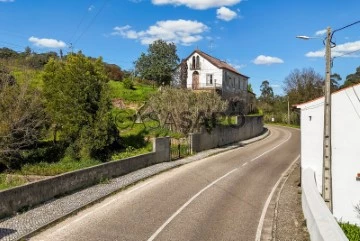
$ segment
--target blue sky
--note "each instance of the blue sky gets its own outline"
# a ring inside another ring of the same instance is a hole
[[[277,94],[283,94],[283,81],[292,70],[312,67],[323,76],[325,70],[324,49],[321,32],[329,26],[336,29],[359,20],[360,1],[356,0],[341,1],[337,0],[292,0],[131,0],[65,0],[61,1],[49,0],[0,0],[0,47],[9,47],[22,52],[27,45],[37,52],[62,50],[67,53],[71,44],[75,51],[81,50],[87,55],[95,57],[102,56],[106,62],[117,64],[124,69],[133,69],[133,63],[153,40],[160,38],[177,44],[179,58],[185,58],[196,48],[231,64],[250,78],[254,91],[258,94],[262,80],[268,80]],[[334,34],[334,39],[337,45],[332,51],[335,57],[332,71],[340,74],[343,79],[349,74],[354,73],[359,64],[360,52],[350,53],[360,48],[360,23]],[[321,38],[306,41],[294,38],[298,35],[317,36]]]

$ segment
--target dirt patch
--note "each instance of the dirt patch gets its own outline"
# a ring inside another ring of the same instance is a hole
[[[21,180],[25,182],[26,183],[42,180],[50,178],[52,176],[47,176],[29,175],[25,175],[11,174],[7,174],[6,176],[6,180],[7,182],[11,182],[17,180]]]

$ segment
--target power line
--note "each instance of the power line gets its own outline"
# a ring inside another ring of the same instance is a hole
[[[69,40],[68,42],[71,44],[72,41],[79,29],[81,24],[82,24],[86,16],[89,12],[88,9],[83,15],[75,30],[73,34]]]
[[[356,52],[359,52],[360,50],[360,49],[346,53],[343,54],[338,56],[336,56],[332,59],[340,57],[347,55],[350,55]]]
[[[84,30],[78,37],[74,42],[73,44],[75,45],[80,39],[88,30],[92,25],[95,21],[99,15],[103,10],[109,1],[110,0],[105,0],[104,3],[96,14]]]

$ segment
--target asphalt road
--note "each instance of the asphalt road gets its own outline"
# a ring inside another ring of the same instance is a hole
[[[300,132],[294,129],[279,127],[270,127],[271,135],[264,140],[176,168],[146,180],[95,205],[73,216],[35,236],[30,240],[74,240],[78,241],[101,240],[138,241],[145,240],[217,240],[239,240],[244,241],[255,240],[261,227],[268,198],[283,172],[299,157],[300,149]]]

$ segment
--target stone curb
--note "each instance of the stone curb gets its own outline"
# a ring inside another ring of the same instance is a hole
[[[260,240],[263,241],[269,241],[274,240],[275,233],[277,229],[276,224],[277,217],[278,213],[278,205],[281,194],[284,187],[285,186],[288,179],[293,172],[299,164],[301,160],[297,160],[292,163],[286,173],[284,173],[278,186],[275,191],[268,208],[266,212],[264,223],[262,231]]]
[[[123,176],[118,177],[111,180],[110,184],[99,184],[85,189],[61,198],[52,201],[55,202],[62,199],[71,198],[72,195],[82,195],[80,193],[93,188],[94,189],[101,187],[105,187],[105,185],[110,185],[114,184],[117,187],[108,192],[98,196],[91,200],[85,201],[71,210],[56,216],[56,214],[43,223],[39,222],[34,227],[30,228],[29,227],[28,219],[21,220],[21,215],[25,216],[28,212],[34,211],[35,215],[43,215],[39,212],[36,212],[36,209],[48,204],[46,203],[38,206],[26,212],[10,218],[0,221],[0,231],[2,228],[11,229],[9,226],[4,227],[9,221],[16,224],[29,229],[24,232],[19,232],[19,227],[16,231],[20,234],[7,237],[7,235],[2,237],[0,232],[0,240],[12,241],[13,240],[26,240],[40,231],[65,219],[70,216],[74,215],[80,211],[97,203],[112,195],[116,194],[124,189],[141,181],[161,173],[186,164],[192,162],[196,161],[218,154],[238,148],[258,141],[264,139],[269,136],[270,132],[266,127],[264,131],[261,135],[248,140],[238,142],[224,147],[207,150],[196,154],[193,156],[188,157],[175,161],[161,163],[141,169]],[[19,219],[12,222],[12,219]],[[22,226],[21,221],[25,221]],[[117,182],[121,184],[116,185]]]

